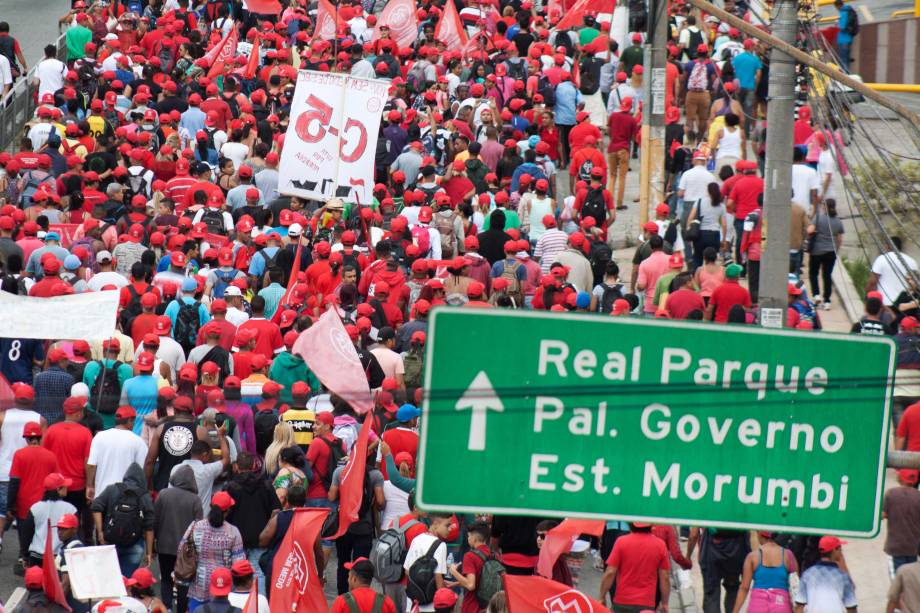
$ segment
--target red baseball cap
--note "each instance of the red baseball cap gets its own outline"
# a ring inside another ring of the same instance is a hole
[[[227,596],[232,589],[232,578],[231,571],[224,567],[218,567],[212,571],[210,581],[210,595],[220,597]],[[214,498],[221,494],[225,494],[225,492],[219,492]],[[211,504],[216,504],[213,498]]]
[[[117,408],[115,415],[116,419],[120,419],[125,420],[137,417],[136,412],[134,408],[128,405],[124,405]]]
[[[64,477],[61,473],[49,473],[44,479],[43,484],[44,490],[56,490],[62,487],[70,487],[72,484],[72,480]]]
[[[39,438],[43,435],[41,426],[39,422],[29,422],[24,425],[22,434],[23,438]]]
[[[848,542],[844,541],[834,536],[823,536],[819,541],[818,548],[821,553],[830,553]]]
[[[155,358],[154,354],[145,350],[139,354],[136,361],[139,371],[144,372],[148,372],[153,370]]]

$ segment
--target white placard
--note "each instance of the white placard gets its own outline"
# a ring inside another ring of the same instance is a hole
[[[114,333],[120,292],[116,291],[91,292],[48,298],[27,297],[0,291],[0,337],[7,338],[52,339],[110,339]]]
[[[65,560],[73,597],[79,600],[84,600],[122,597],[127,595],[119,565],[115,545],[110,545],[72,548],[64,551]]]
[[[783,328],[782,316],[783,314],[783,309],[779,308],[760,308],[760,323],[762,327],[769,328]]]
[[[290,121],[286,134],[280,162],[278,191],[282,193],[317,200],[339,197],[349,202],[371,203],[374,181],[374,165],[378,132],[383,108],[388,96],[389,83],[383,80],[358,78],[347,75],[301,70],[298,74]]]

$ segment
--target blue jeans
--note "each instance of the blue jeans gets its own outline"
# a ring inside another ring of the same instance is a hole
[[[145,545],[143,540],[130,545],[116,545],[116,552],[118,559],[121,572],[123,576],[130,577],[136,569],[140,566],[145,550]]]
[[[255,575],[254,575],[258,582],[258,589],[261,594],[266,594],[265,587],[265,583],[266,583],[264,575],[259,564],[260,557],[266,550],[263,548],[253,548],[246,551],[247,559],[250,563],[255,571]]]
[[[918,560],[917,556],[892,556],[895,573],[900,566],[911,563],[915,562]]]
[[[202,601],[191,598],[189,598],[188,605],[188,613],[192,613],[198,608],[202,606],[206,601]]]
[[[838,41],[837,45],[838,49],[838,53],[842,70],[848,73],[850,72],[851,58],[851,47],[852,43],[842,43]]]

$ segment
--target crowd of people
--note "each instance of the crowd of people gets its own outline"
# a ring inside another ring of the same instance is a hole
[[[317,544],[317,570],[337,593],[332,612],[403,613],[416,604],[421,611],[508,611],[500,575],[532,575],[552,519],[431,514],[416,506],[414,493],[426,336],[430,311],[438,307],[526,309],[751,324],[757,319],[759,263],[765,238],[763,207],[768,58],[756,40],[677,1],[670,4],[666,87],[668,198],[644,223],[626,280],[612,250],[637,149],[643,105],[645,9],[631,1],[625,37],[613,34],[611,17],[582,2],[455,2],[460,25],[471,41],[458,50],[439,37],[444,2],[417,1],[417,32],[406,45],[400,24],[385,21],[387,1],[339,2],[333,40],[313,31],[323,4],[294,1],[269,15],[249,10],[272,2],[145,0],[75,2],[64,17],[66,58],[51,44],[34,73],[37,107],[14,154],[0,153],[0,290],[39,299],[91,292],[118,292],[116,333],[105,339],[0,339],[0,370],[10,386],[8,407],[0,414],[0,535],[15,526],[27,598],[17,611],[51,610],[43,567],[48,539],[73,611],[234,611],[247,605],[268,612],[273,559],[298,508],[336,508],[344,463],[357,442],[362,416],[320,381],[293,345],[329,309],[339,314],[364,368],[376,404],[360,515],[343,536]],[[748,532],[692,529],[684,555],[673,527],[611,521],[595,546],[604,575],[599,599],[620,613],[667,607],[671,563],[689,568],[696,548],[704,579],[704,611],[738,610],[750,593],[749,611],[791,611],[789,576],[802,572],[794,603],[812,611],[855,609],[856,599],[838,539],[759,533],[755,552]],[[373,202],[312,201],[279,192],[279,166],[298,68],[389,80],[375,156]],[[820,329],[819,309],[831,307],[831,277],[844,232],[833,197],[839,134],[812,120],[807,106],[799,109],[795,129],[788,327]],[[907,280],[908,257],[896,251],[877,262],[859,333],[898,333],[905,367],[911,367],[920,311]],[[94,544],[113,544],[129,596],[93,604],[72,596],[64,551]],[[916,488],[893,495],[887,518],[903,531],[891,554],[903,563],[892,602],[917,601],[916,526]],[[0,23],[0,75],[25,79],[25,58],[7,23]],[[236,56],[215,69],[209,52],[236,31]],[[568,586],[575,582],[562,557],[550,577]],[[744,17],[746,2],[725,0],[726,10]],[[915,471],[901,476],[905,489],[917,485]],[[381,542],[400,562],[388,565]]]

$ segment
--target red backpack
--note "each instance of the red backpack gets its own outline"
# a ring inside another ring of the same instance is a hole
[[[411,230],[413,242],[419,249],[419,258],[427,258],[430,254],[431,249],[429,228],[426,226],[415,225]]]

